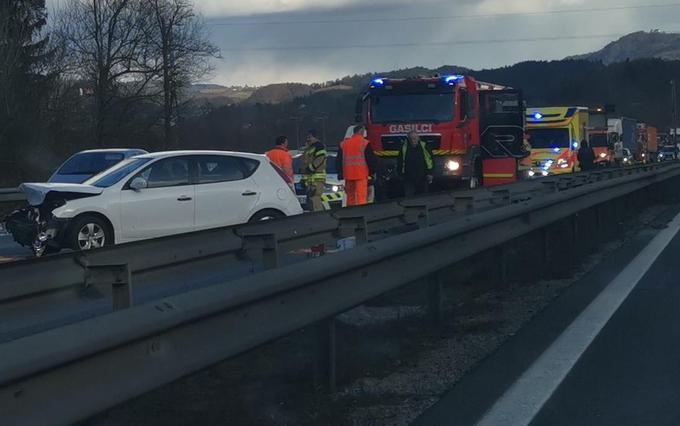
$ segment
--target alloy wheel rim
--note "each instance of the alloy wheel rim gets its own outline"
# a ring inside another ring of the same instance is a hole
[[[105,235],[104,231],[101,226],[95,223],[88,223],[83,226],[78,233],[78,246],[80,250],[86,250],[103,247],[105,243]]]

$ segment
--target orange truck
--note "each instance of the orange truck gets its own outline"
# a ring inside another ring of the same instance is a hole
[[[602,107],[589,109],[588,141],[595,155],[595,166],[605,167],[609,166],[613,160],[613,152],[610,146],[608,134],[608,130],[607,111]]]
[[[658,149],[657,136],[657,129],[654,127],[642,122],[637,122],[637,148],[635,154],[636,162],[645,163],[652,161],[656,158]]]
[[[647,125],[647,142],[646,151],[648,156],[646,161],[652,161],[657,157],[658,149],[658,132],[656,127]]]

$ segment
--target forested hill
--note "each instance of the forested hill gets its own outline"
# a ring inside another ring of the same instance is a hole
[[[669,60],[680,60],[680,34],[674,33],[667,33],[659,31],[653,31],[649,32],[639,31],[627,35],[617,40],[610,43],[600,50],[586,54],[574,56],[566,59],[584,59],[608,64],[630,60],[649,58],[653,58]]]
[[[670,79],[680,80],[680,61],[666,61],[658,59],[644,59],[606,65],[602,63],[585,60],[568,60],[545,62],[525,62],[497,69],[471,71],[456,67],[444,67],[433,70],[418,68],[376,74],[351,76],[316,86],[309,95],[274,104],[248,102],[219,108],[204,116],[185,123],[183,131],[185,144],[190,146],[257,151],[266,150],[277,134],[287,134],[295,144],[297,123],[302,134],[309,128],[317,128],[321,133],[325,124],[327,142],[332,145],[338,142],[353,119],[356,98],[360,92],[375,75],[398,77],[466,72],[483,81],[498,83],[522,89],[529,106],[558,105],[575,105],[592,106],[606,104],[616,104],[617,114],[634,117],[664,128],[669,126],[671,120]],[[344,90],[331,90],[335,85]]]

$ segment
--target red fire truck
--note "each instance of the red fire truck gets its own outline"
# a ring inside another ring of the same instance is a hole
[[[517,159],[528,155],[523,146],[524,128],[524,106],[521,91],[494,84],[480,82],[469,76],[450,75],[440,77],[399,79],[377,78],[371,82],[368,89],[357,102],[356,121],[366,123],[368,139],[377,156],[381,158],[381,180],[390,180],[395,174],[396,160],[409,132],[415,130],[434,152],[435,180],[445,187],[463,184],[471,188],[481,185],[488,186],[510,183],[517,180]]]

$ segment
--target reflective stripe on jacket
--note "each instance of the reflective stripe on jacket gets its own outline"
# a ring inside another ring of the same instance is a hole
[[[434,168],[433,159],[426,145],[422,140],[419,144],[423,152],[423,156],[425,160],[426,168],[429,172]],[[405,172],[406,166],[406,157],[407,151],[410,146],[410,142],[406,141],[402,146],[402,157],[404,161],[402,163],[402,174],[406,173]]]
[[[287,149],[280,147],[276,147],[266,153],[271,162],[276,165],[292,180],[294,179],[293,160]]]
[[[367,179],[369,175],[369,168],[367,163],[365,151],[369,143],[361,134],[357,134],[343,141],[340,146],[343,158],[343,177],[347,180],[360,180]]]
[[[306,147],[303,153],[303,180],[310,182],[326,181],[326,162],[327,152],[325,146],[319,142],[313,143],[313,145]]]

